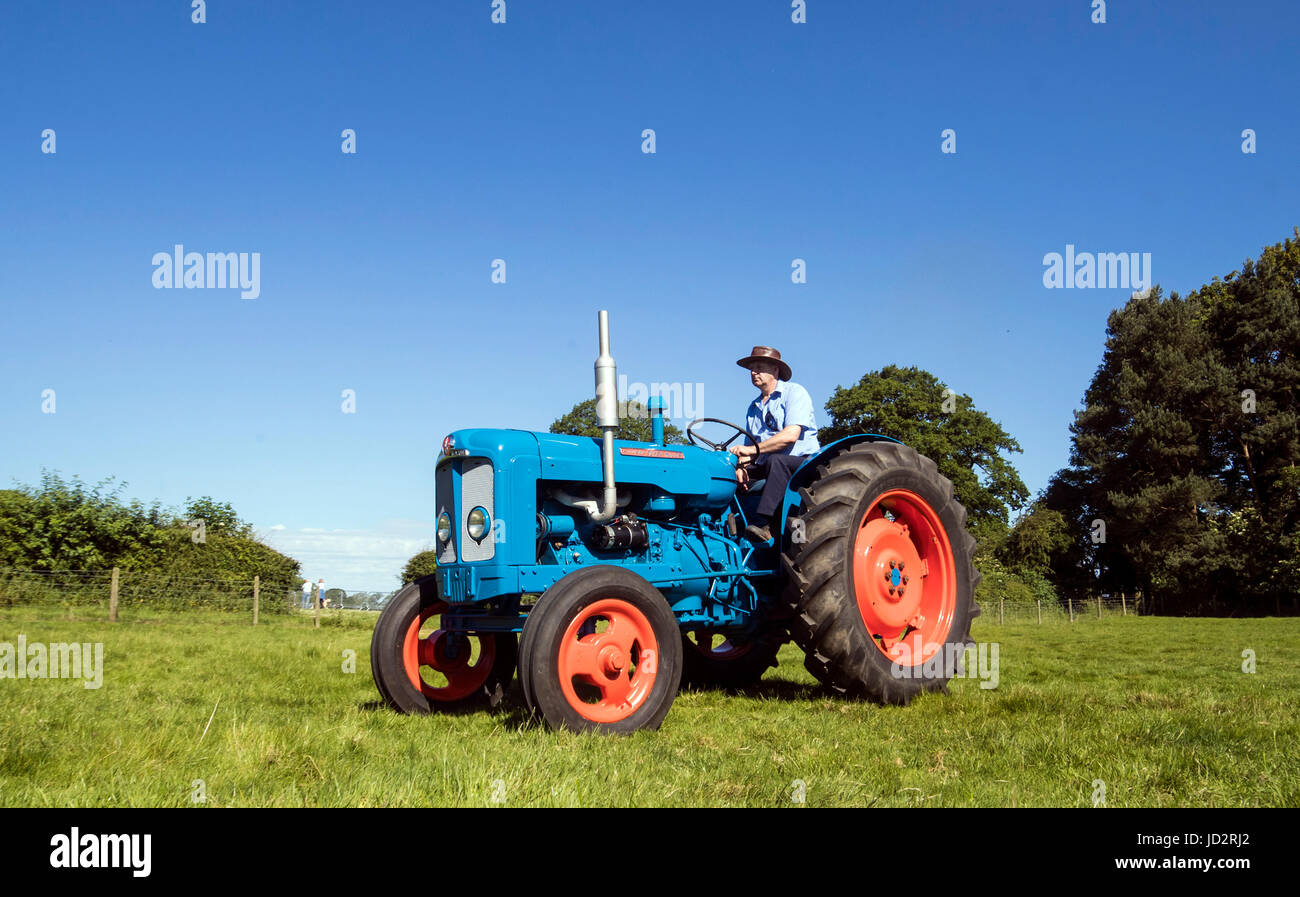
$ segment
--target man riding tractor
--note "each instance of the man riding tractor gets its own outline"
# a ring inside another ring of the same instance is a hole
[[[761,479],[765,481],[757,509],[744,533],[746,538],[757,543],[771,543],[772,535],[768,526],[772,514],[779,508],[791,476],[808,457],[820,450],[811,396],[803,386],[791,381],[792,371],[776,349],[768,346],[754,346],[751,354],[738,360],[737,365],[749,369],[752,383],[761,393],[749,406],[745,420],[754,443],[730,447],[729,451],[738,457],[736,476],[743,489]]]

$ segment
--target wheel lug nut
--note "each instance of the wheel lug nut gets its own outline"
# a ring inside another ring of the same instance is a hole
[[[890,563],[890,570],[895,569],[896,565],[895,561],[891,560]]]
[[[900,571],[904,569],[905,566],[904,562],[899,561],[898,568]]]
[[[909,582],[909,577],[905,576],[902,578],[902,582],[905,584]]]
[[[891,595],[891,596],[895,594],[895,589],[891,586],[888,590],[889,595]]]

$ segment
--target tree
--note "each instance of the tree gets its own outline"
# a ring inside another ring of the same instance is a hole
[[[271,594],[281,594],[300,585],[299,563],[253,538],[249,526],[240,521],[230,505],[207,499],[191,501],[183,514],[165,510],[158,504],[124,503],[120,496],[126,485],[110,479],[89,487],[77,478],[65,480],[56,472],[44,471],[39,486],[0,491],[0,566],[52,572],[106,570],[114,566],[130,571],[145,571],[189,579],[248,580],[260,575],[262,588]],[[197,543],[187,521],[197,517],[205,519],[205,539]]]
[[[425,550],[416,554],[409,559],[404,568],[401,575],[401,585],[407,585],[425,576],[431,575],[437,571],[436,550]]]
[[[1046,508],[1040,503],[1035,503],[1027,514],[1021,517],[1009,531],[998,552],[998,558],[1010,571],[1021,575],[1032,574],[1045,577],[1051,572],[1053,561],[1067,551],[1071,542],[1071,535],[1064,515],[1059,511]]]
[[[984,412],[976,409],[970,396],[956,394],[932,374],[919,368],[891,366],[867,374],[853,387],[837,386],[826,406],[831,422],[817,432],[822,444],[856,433],[871,432],[897,438],[936,462],[941,473],[952,482],[959,501],[965,506],[977,538],[1004,534],[1011,511],[1024,505],[1029,493],[1020,476],[1003,454],[1022,451],[1018,443]]]
[[[1258,262],[1246,261],[1240,269],[1181,298],[1177,293],[1164,297],[1159,287],[1134,297],[1109,316],[1104,356],[1072,425],[1071,465],[1054,476],[1044,496],[1045,505],[1064,514],[1076,539],[1053,567],[1057,583],[1072,589],[1091,585],[1113,591],[1141,589],[1156,608],[1177,612],[1271,609],[1300,592],[1296,547],[1300,546],[1300,397],[1300,233],[1296,238],[1265,249]]]
[[[217,502],[209,496],[204,496],[197,499],[188,498],[184,513],[186,522],[204,520],[206,532],[212,534],[247,535],[251,530],[250,526],[242,522],[229,502]]]
[[[165,540],[163,529],[173,521],[158,505],[146,506],[138,502],[123,504],[119,496],[125,485],[110,478],[90,487],[77,478],[66,480],[57,472],[43,471],[40,486],[0,491],[0,565],[24,569],[50,571],[99,569],[116,565],[132,570],[155,562]]]
[[[566,414],[554,421],[548,430],[552,433],[599,438],[604,434],[597,422],[596,401],[593,397],[577,404]],[[615,434],[616,438],[633,441],[650,442],[652,435],[652,425],[647,408],[639,402],[629,401],[619,406],[626,409],[626,414],[620,417],[620,424]],[[684,442],[683,432],[665,420],[665,444],[679,444]]]

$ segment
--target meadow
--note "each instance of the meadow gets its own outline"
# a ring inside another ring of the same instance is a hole
[[[71,621],[63,610],[32,605],[0,609],[0,643],[103,642],[102,688],[88,689],[77,679],[0,679],[0,806],[781,806],[1300,806],[1300,623],[1293,619],[1196,619],[1119,616],[1051,623],[976,621],[974,638],[999,644],[998,687],[986,690],[976,678],[953,681],[949,695],[927,694],[908,707],[883,707],[831,697],[803,670],[801,653],[789,644],[759,685],[743,693],[682,691],[660,730],[620,738],[550,732],[526,716],[516,683],[498,708],[421,717],[400,716],[381,706],[370,675],[368,653],[374,613],[336,612],[316,629],[305,614],[269,614],[255,628],[243,614],[134,610],[114,625],[92,611]]]

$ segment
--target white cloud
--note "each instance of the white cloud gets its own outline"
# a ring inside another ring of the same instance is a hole
[[[387,591],[398,587],[401,569],[412,555],[434,546],[428,522],[405,520],[384,521],[376,530],[348,529],[329,529],[310,527],[290,529],[282,525],[272,526],[262,534],[263,540],[272,547],[300,561],[302,575],[314,581],[323,577],[327,588],[338,587],[350,591],[366,590]]]

